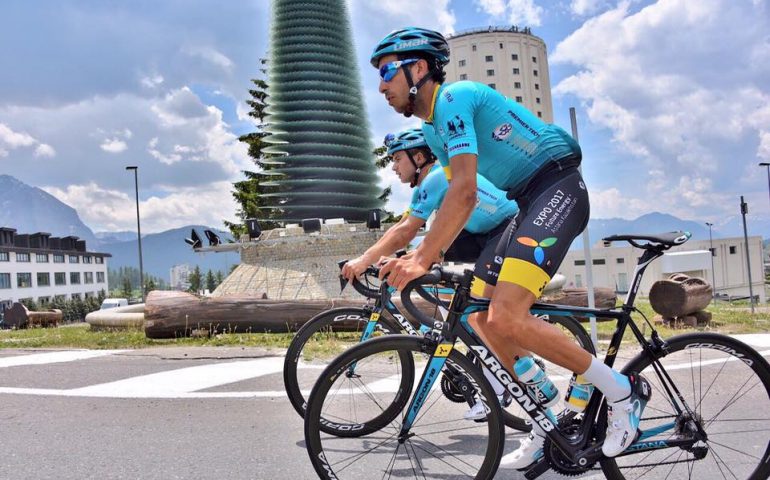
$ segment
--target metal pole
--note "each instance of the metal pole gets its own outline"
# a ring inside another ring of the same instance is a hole
[[[714,263],[714,252],[712,236],[712,229],[713,223],[707,222],[705,224],[709,227],[710,255],[711,259],[713,291],[712,294],[712,303],[715,303],[716,293],[717,289],[716,288],[715,274]]]
[[[582,234],[585,263],[587,292],[588,307],[594,310],[595,306],[594,289],[592,273],[592,259],[590,245],[590,241],[588,224]],[[569,111],[573,138],[579,143],[575,107],[570,107]],[[598,336],[596,318],[592,315],[589,319],[591,334],[591,338],[598,351]],[[582,167],[579,166],[578,168],[582,176]]]
[[[145,301],[143,266],[142,245],[141,240],[140,217],[139,209],[138,186],[138,166],[128,166],[125,170],[133,170],[135,175],[135,190],[136,208],[137,226],[138,246],[139,260],[140,282],[140,291],[142,303],[146,302]]]
[[[743,196],[741,196],[741,211],[743,223],[744,237],[746,250],[747,268],[749,285],[751,312],[754,315],[754,301],[750,262],[750,255],[748,239],[747,232],[746,219],[746,215],[748,212],[748,208]]]

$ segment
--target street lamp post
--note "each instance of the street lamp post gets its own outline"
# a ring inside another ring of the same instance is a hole
[[[714,253],[712,234],[712,229],[713,223],[708,222],[704,223],[709,227],[709,234],[710,250],[709,248],[711,258],[712,274],[712,284],[713,289],[712,298],[712,302],[715,302],[716,294],[716,284],[715,277],[714,260],[713,260],[715,251]]]
[[[766,162],[761,162],[758,164],[761,168],[762,166],[766,167],[768,179],[768,183],[769,193],[770,195],[770,163]]]
[[[145,298],[144,287],[143,264],[141,236],[140,221],[139,206],[138,189],[138,166],[126,166],[125,170],[133,170],[135,178],[135,187],[136,209],[137,226],[138,246],[139,260],[140,282],[140,292],[142,301],[144,304]]]

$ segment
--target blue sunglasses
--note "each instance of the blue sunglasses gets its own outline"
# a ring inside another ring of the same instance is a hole
[[[384,65],[379,68],[379,72],[380,76],[383,81],[388,82],[394,78],[398,72],[400,67],[406,65],[419,61],[419,59],[407,59],[405,60],[399,60],[388,63]]]

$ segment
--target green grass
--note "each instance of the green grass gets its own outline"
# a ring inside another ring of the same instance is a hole
[[[195,346],[230,346],[274,348],[287,348],[292,338],[293,333],[229,333],[199,337],[157,340],[147,338],[142,329],[92,331],[86,323],[79,323],[55,328],[36,328],[25,330],[0,330],[0,348],[76,348],[99,349],[134,349],[164,346],[170,347]],[[752,315],[747,307],[720,302],[707,308],[713,315],[711,325],[701,328],[686,328],[676,329],[660,325],[654,325],[663,338],[691,331],[710,331],[728,334],[759,333],[770,332],[770,312],[759,312]],[[357,341],[350,333],[320,335],[305,348],[306,360],[333,356]],[[615,321],[598,323],[598,335],[600,340],[609,340],[615,329]],[[652,322],[655,314],[646,300],[638,300],[637,307]],[[636,313],[632,316],[647,335],[650,331],[641,315]],[[623,340],[632,341],[631,332],[627,331]]]

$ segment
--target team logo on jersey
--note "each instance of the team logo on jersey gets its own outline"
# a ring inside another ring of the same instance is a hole
[[[547,248],[553,245],[557,242],[557,237],[549,237],[539,242],[529,237],[517,237],[517,241],[525,246],[534,247],[534,257],[538,265],[542,264],[545,258],[544,248]]]
[[[427,198],[428,197],[428,193],[426,190],[422,190],[419,194],[419,200],[424,202]]]
[[[444,95],[447,100],[449,103],[453,102],[453,98],[450,92],[444,92]]]
[[[465,134],[465,126],[464,122],[459,115],[455,115],[454,119],[447,121],[447,130],[448,128],[450,138],[461,136]]]
[[[579,187],[584,190],[586,189],[585,184],[584,185],[583,181],[579,181]]]
[[[494,130],[492,134],[492,138],[496,141],[501,141],[507,138],[511,133],[513,128],[511,123],[506,123],[499,126]]]

